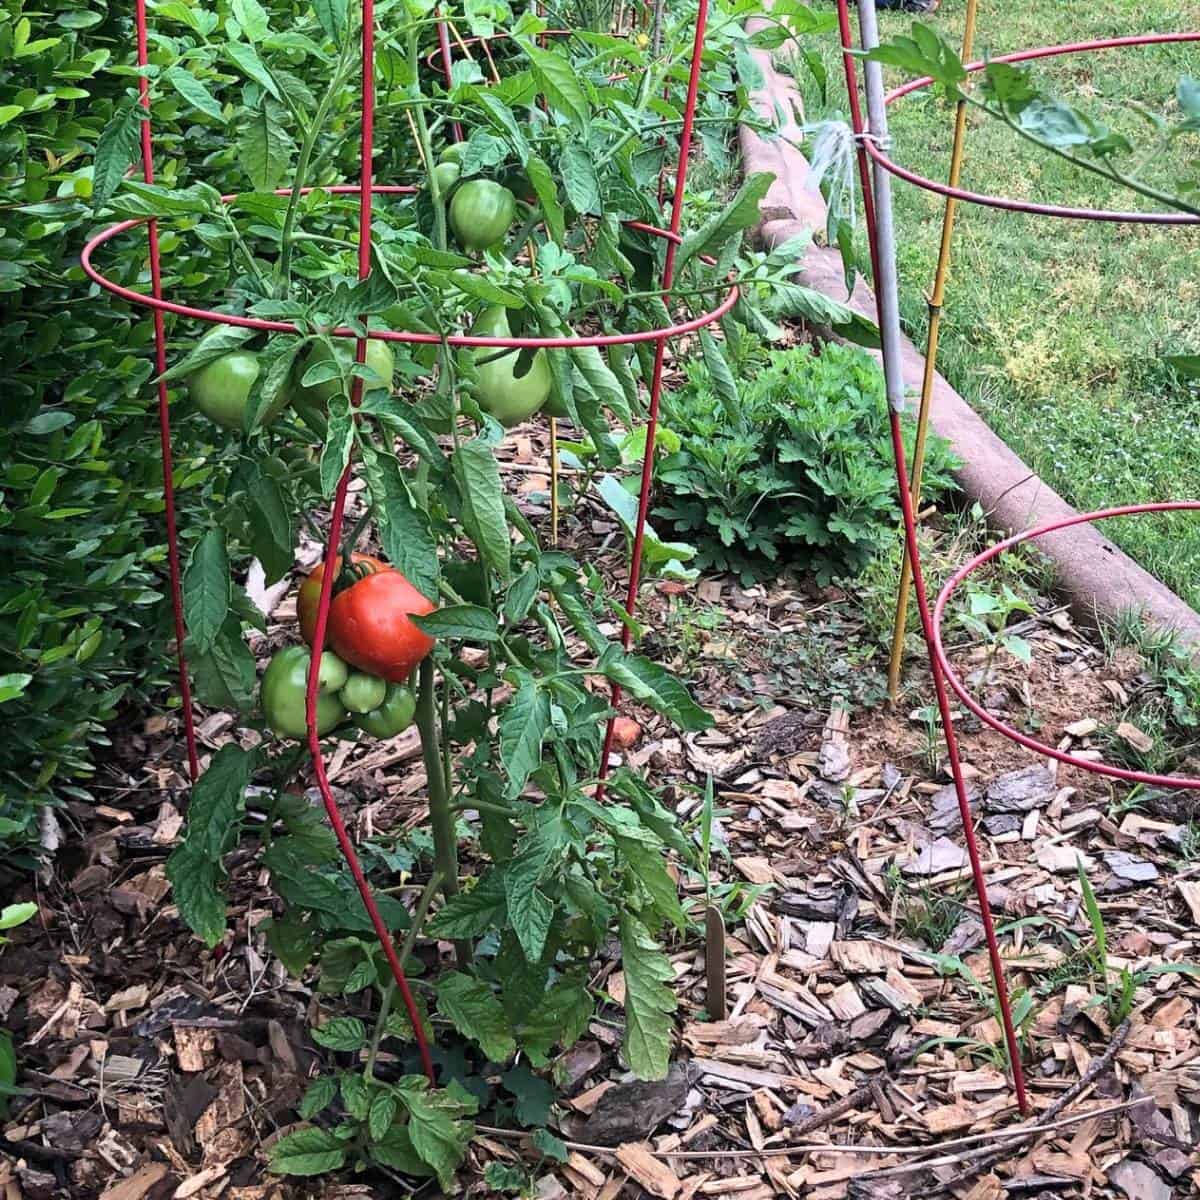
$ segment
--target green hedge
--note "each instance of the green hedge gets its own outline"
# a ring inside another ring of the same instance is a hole
[[[89,204],[92,156],[99,131],[136,82],[127,64],[133,40],[132,22],[120,7],[53,0],[38,5],[6,0],[0,16],[0,388],[0,562],[0,712],[6,735],[0,741],[0,854],[35,839],[39,804],[87,795],[96,747],[108,743],[104,728],[122,703],[162,688],[168,677],[169,630],[161,600],[165,576],[161,471],[149,349],[153,335],[150,317],[90,286],[79,265],[79,250],[96,224]],[[116,266],[126,280],[145,275],[144,240],[130,238]],[[184,421],[181,463],[191,458]]]

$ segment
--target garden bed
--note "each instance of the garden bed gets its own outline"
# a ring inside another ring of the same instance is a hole
[[[598,960],[592,982],[609,1000],[544,1082],[520,1066],[474,1077],[493,1091],[461,1181],[474,1194],[494,1194],[480,1174],[489,1162],[538,1181],[539,1194],[597,1197],[632,1196],[902,1195],[944,1188],[977,1199],[1033,1186],[1079,1196],[1098,1185],[1149,1198],[1195,1186],[1189,1145],[1200,1105],[1198,983],[1161,968],[1198,958],[1200,888],[1194,809],[1168,796],[1134,798],[1070,767],[1055,771],[964,717],[959,728],[979,807],[985,860],[1025,1044],[1035,1114],[1066,1123],[996,1153],[994,1131],[1017,1126],[953,799],[919,688],[897,713],[884,709],[872,635],[852,597],[787,577],[745,589],[727,577],[656,585],[646,601],[654,655],[686,672],[717,727],[682,738],[643,712],[644,738],[629,754],[697,836],[706,777],[715,781],[710,895],[729,925],[728,1018],[709,1021],[702,943],[689,936],[671,948],[680,1021],[673,1072],[665,1083],[626,1084],[617,1058],[625,980],[615,957]],[[287,1126],[323,1051],[310,1038],[313,1019],[370,1012],[290,978],[266,946],[262,924],[272,911],[253,852],[233,856],[229,934],[212,954],[191,938],[172,906],[163,861],[177,838],[186,786],[174,724],[154,716],[123,738],[104,778],[106,805],[68,810],[81,833],[39,890],[39,922],[19,931],[0,964],[0,995],[21,1049],[24,1096],[2,1129],[20,1195],[149,1196],[395,1195],[397,1180],[281,1185],[263,1174],[265,1147]],[[1129,698],[1147,686],[1146,663],[1129,649],[1112,655],[1092,644],[1050,600],[1010,631],[1031,647],[1030,666],[983,643],[959,653],[967,677],[991,664],[986,701],[1050,739],[1112,755]],[[406,734],[373,750],[349,749],[332,759],[330,775],[357,838],[399,854],[419,843],[426,816],[416,738]],[[529,518],[546,522],[543,433],[530,429],[512,439],[503,474]],[[619,576],[623,541],[608,510],[588,499],[564,528],[564,543]],[[1077,858],[1088,864],[1107,938],[1107,975],[1078,889]],[[527,1145],[528,1126],[549,1126],[569,1157],[560,1164]],[[221,713],[200,724],[206,750],[243,734]],[[276,600],[260,655],[291,620],[290,600]],[[439,1024],[444,1070],[468,1066]],[[419,948],[429,967],[451,954],[447,942]],[[684,901],[700,903],[705,885],[684,878]],[[819,1143],[863,1149],[799,1152]],[[382,1074],[403,1065],[383,1052]]]

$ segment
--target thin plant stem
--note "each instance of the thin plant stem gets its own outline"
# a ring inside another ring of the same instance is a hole
[[[429,908],[442,882],[440,873],[435,869],[423,890],[412,913],[410,926],[399,952],[399,960],[403,964],[411,954]],[[377,1015],[365,1067],[365,1075],[369,1078],[373,1077],[378,1053],[395,991],[395,981],[390,978],[382,991],[379,1011]]]
[[[427,656],[418,667],[418,692],[415,718],[419,734],[427,780],[427,790],[431,832],[433,837],[435,865],[441,877],[441,889],[448,900],[459,893],[457,844],[455,830],[455,817],[450,805],[439,741],[439,725],[437,708],[436,677],[432,658]],[[460,966],[468,966],[471,960],[471,948],[469,942],[457,941],[455,947]]]

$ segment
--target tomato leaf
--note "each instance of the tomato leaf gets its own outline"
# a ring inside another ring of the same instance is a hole
[[[424,616],[412,615],[409,619],[430,636],[441,639],[458,639],[477,642],[494,642],[499,638],[498,620],[489,610],[472,604],[458,604],[444,607]]]
[[[507,1061],[515,1053],[516,1045],[499,999],[485,982],[458,972],[451,972],[440,979],[436,986],[438,1011],[451,1022],[460,1034],[477,1042],[490,1060],[499,1063]]]
[[[578,214],[599,216],[603,214],[604,208],[594,162],[586,147],[575,140],[564,145],[559,161],[564,186],[569,202]]]
[[[222,325],[215,327],[203,336],[185,357],[161,375],[161,379],[167,382],[186,377],[226,354],[239,349],[255,335],[255,331],[243,327]]]
[[[454,1170],[463,1158],[473,1132],[470,1122],[455,1119],[464,1109],[448,1091],[431,1092],[412,1086],[398,1090],[402,1102],[409,1112],[408,1132],[413,1147],[424,1162],[434,1170],[443,1189],[449,1190],[453,1183]]]
[[[440,568],[436,545],[429,526],[427,513],[419,509],[412,496],[400,465],[394,454],[382,450],[365,439],[362,444],[364,470],[370,491],[373,511],[385,557],[423,594],[430,598],[437,598]]]
[[[656,836],[651,839],[625,836],[614,830],[614,840],[632,873],[648,894],[656,911],[682,932],[686,930],[688,921],[678,899],[678,885],[667,870],[664,849]]]
[[[362,1021],[354,1017],[334,1017],[324,1025],[311,1031],[313,1040],[329,1049],[341,1051],[355,1051],[362,1048],[367,1040],[366,1027]]]
[[[506,867],[504,881],[511,926],[528,961],[536,962],[541,959],[553,914],[553,904],[537,886],[554,856],[558,853],[563,838],[563,829],[560,817],[540,815],[542,821],[521,839],[513,859]]]
[[[389,1093],[383,1092],[376,1095],[371,1101],[367,1119],[368,1133],[373,1140],[380,1140],[384,1138],[394,1122],[398,1109],[398,1100]]]
[[[576,370],[583,376],[592,392],[600,403],[611,411],[622,424],[629,425],[633,420],[623,387],[596,346],[571,347],[570,354]]]
[[[502,1079],[504,1086],[515,1098],[514,1113],[519,1123],[525,1126],[543,1126],[548,1122],[554,1097],[554,1090],[547,1081],[536,1075],[525,1064],[518,1064],[503,1074]]]
[[[535,192],[545,220],[548,233],[555,243],[561,245],[565,237],[565,215],[557,193],[557,184],[554,176],[546,162],[538,156],[530,154],[525,161],[526,173]]]
[[[306,1120],[311,1118],[324,1109],[334,1100],[337,1092],[337,1082],[334,1076],[325,1075],[315,1078],[307,1089],[299,1107],[297,1111],[302,1118]]]
[[[224,879],[223,856],[236,842],[244,809],[244,797],[258,756],[229,743],[217,751],[207,769],[194,786],[188,811],[188,823],[184,841],[171,853],[165,870],[172,884],[175,902],[185,923],[211,948],[220,942],[226,930],[226,901],[219,882]]]
[[[247,43],[233,41],[226,43],[224,48],[227,55],[242,72],[254,80],[268,93],[277,100],[282,100],[278,87],[263,63],[254,47]]]
[[[290,134],[275,118],[269,105],[264,102],[256,111],[252,111],[240,132],[238,140],[238,159],[253,187],[259,191],[272,191],[279,186],[288,173],[295,148],[295,144]]]
[[[620,685],[634,697],[670,719],[683,730],[691,733],[712,727],[713,717],[695,702],[682,682],[659,664],[641,656],[626,652],[616,643],[609,645],[599,659],[598,669],[612,681]]]
[[[637,916],[626,910],[620,914],[619,926],[626,991],[625,1001],[626,1025],[624,1044],[625,1056],[634,1074],[643,1079],[661,1079],[666,1075],[670,1056],[672,1023],[670,1014],[676,1009],[676,997],[667,984],[675,978],[670,962]]]
[[[505,923],[506,899],[502,876],[494,869],[486,874],[475,887],[452,896],[428,924],[429,931],[437,937],[457,940],[478,937],[492,928]]]
[[[231,611],[209,650],[203,653],[192,652],[190,660],[195,698],[209,707],[245,711],[250,707],[253,698],[256,664],[252,653],[246,643],[238,615]]]
[[[148,117],[141,106],[131,102],[117,108],[97,139],[93,170],[92,204],[95,209],[102,208],[116,192],[138,149],[142,121]]]
[[[251,463],[250,468],[251,485],[248,489],[247,496],[250,518],[251,548],[262,565],[268,586],[282,579],[292,567],[294,559],[294,535],[289,508],[279,482],[261,471],[257,463]]]
[[[268,1153],[269,1170],[278,1174],[301,1176],[321,1175],[339,1168],[346,1162],[346,1143],[337,1138],[334,1132],[311,1126],[286,1135],[272,1145]]]
[[[314,0],[313,10],[322,28],[336,46],[340,47],[346,31],[348,18],[348,0]]]
[[[464,523],[481,556],[503,581],[511,576],[511,542],[504,504],[504,495],[497,462],[491,447],[480,439],[462,442],[453,455],[452,464],[463,506]]]
[[[517,690],[505,706],[499,718],[499,733],[500,755],[507,780],[506,797],[511,799],[519,795],[532,772],[540,765],[542,742],[550,726],[551,706],[549,694],[538,686],[536,679],[527,671],[519,671]]]
[[[260,371],[243,415],[245,433],[249,433],[259,426],[263,417],[283,396],[293,381],[296,358],[306,343],[304,339],[287,335],[274,337],[258,356]]]
[[[354,442],[355,420],[349,399],[342,393],[336,393],[329,402],[329,417],[325,443],[320,460],[320,478],[322,495],[327,498],[332,497],[349,462]]]
[[[680,270],[699,254],[715,254],[727,242],[758,222],[760,204],[776,177],[771,172],[759,172],[747,178],[735,196],[697,230],[686,237],[680,247],[676,263],[676,270]]]
[[[580,133],[586,133],[590,122],[590,106],[573,65],[563,54],[555,50],[542,49],[532,42],[521,40],[521,47],[529,58],[540,90],[552,107],[568,119]]]
[[[545,1066],[552,1049],[557,1045],[567,1049],[576,1042],[586,1029],[594,1011],[594,1000],[585,985],[577,979],[559,979],[549,990],[543,999],[521,1025],[519,1036],[523,1050],[536,1066]]]
[[[204,653],[211,649],[230,609],[231,591],[230,569],[224,532],[213,527],[205,533],[193,548],[184,578],[184,615],[191,643],[197,652]]]

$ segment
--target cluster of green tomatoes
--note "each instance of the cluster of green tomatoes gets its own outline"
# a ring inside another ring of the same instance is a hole
[[[511,229],[517,213],[517,198],[509,187],[490,179],[476,178],[458,183],[465,143],[455,143],[446,148],[433,169],[441,195],[449,197],[448,213],[450,229],[463,251],[479,253],[499,245]],[[476,373],[472,391],[480,407],[508,429],[543,411],[558,418],[567,415],[552,397],[553,375],[547,351],[538,350],[519,374],[520,352],[487,347],[474,351]],[[262,368],[256,351],[241,348],[225,354],[196,371],[188,379],[189,392],[198,409],[218,425],[241,431],[249,398]],[[355,343],[350,338],[336,338],[333,351],[325,341],[316,341],[259,423],[268,425],[290,406],[301,412],[323,412],[341,384],[334,378],[305,388],[300,382],[313,367],[334,359],[344,372],[355,359]],[[471,326],[472,335],[507,339],[513,335],[505,306],[497,305],[484,308]],[[375,338],[367,340],[366,365],[390,386],[394,371],[394,354],[388,342]]]
[[[318,733],[323,736],[349,721],[360,730],[381,739],[395,737],[412,723],[416,700],[409,683],[414,670],[435,644],[410,618],[432,612],[436,606],[391,565],[376,557],[355,553],[346,567],[339,558],[319,666],[316,717]],[[307,575],[297,593],[297,617],[305,645],[291,645],[275,653],[263,676],[259,699],[268,725],[279,737],[302,738],[307,735],[306,692],[324,572],[323,562]]]

